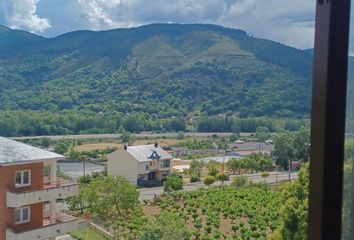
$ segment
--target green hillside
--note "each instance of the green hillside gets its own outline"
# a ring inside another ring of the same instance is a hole
[[[311,68],[312,58],[310,54],[278,43],[249,36],[246,32],[213,25],[194,24],[190,25],[170,24],[155,24],[129,29],[118,29],[98,32],[88,31],[71,32],[54,38],[45,38],[22,31],[13,30],[0,26],[0,110],[31,110],[52,111],[75,110],[113,113],[118,112],[125,113],[140,112],[157,115],[162,118],[174,116],[185,116],[192,112],[200,112],[208,115],[225,114],[243,117],[253,117],[264,116],[275,117],[308,118],[310,110]]]

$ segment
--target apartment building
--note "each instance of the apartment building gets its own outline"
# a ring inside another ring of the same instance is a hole
[[[108,162],[108,174],[115,176],[123,176],[130,182],[135,185],[145,182],[156,182],[160,182],[164,180],[170,173],[170,161],[172,160],[172,156],[155,143],[151,145],[129,146],[125,146],[112,153],[107,156]]]
[[[58,199],[64,199],[78,194],[79,189],[76,183],[57,178],[57,161],[65,158],[61,155],[40,149],[12,140],[0,137],[0,240],[41,240],[48,239],[52,240],[61,235],[71,232],[79,227],[79,223],[78,219],[62,212],[57,211],[56,204]]]

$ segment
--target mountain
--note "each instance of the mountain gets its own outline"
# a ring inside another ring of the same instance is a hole
[[[312,57],[308,52],[300,50],[271,41],[250,36],[245,31],[206,24],[152,24],[134,28],[103,31],[75,31],[53,38],[46,38],[22,31],[14,30],[0,25],[0,110],[9,110],[16,109],[61,111],[67,109],[101,112],[120,112],[124,113],[143,112],[151,115],[156,114],[161,117],[176,116],[185,116],[192,112],[201,112],[209,115],[224,114],[234,114],[242,117],[255,116],[290,117],[305,118],[309,116],[310,108]]]

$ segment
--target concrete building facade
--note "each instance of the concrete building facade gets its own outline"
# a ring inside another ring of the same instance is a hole
[[[108,162],[108,174],[115,176],[123,176],[130,182],[135,185],[136,185],[140,182],[156,181],[160,182],[170,175],[170,168],[171,164],[172,156],[156,144],[152,145],[126,146],[112,153],[107,156]]]
[[[57,178],[57,161],[65,158],[61,155],[50,152],[8,139],[0,137],[0,240],[35,240],[54,239],[58,236],[71,232],[79,227],[78,219],[74,217],[56,210],[56,203],[58,199],[64,199],[78,194],[79,189],[76,183]]]

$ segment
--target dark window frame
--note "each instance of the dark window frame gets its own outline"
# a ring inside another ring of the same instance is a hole
[[[328,239],[332,240],[341,239],[342,204],[344,145],[347,80],[349,30],[350,14],[350,0],[317,0],[316,14],[315,43],[313,82],[312,111],[311,138],[310,188],[309,199],[309,222],[308,239],[313,240]]]

